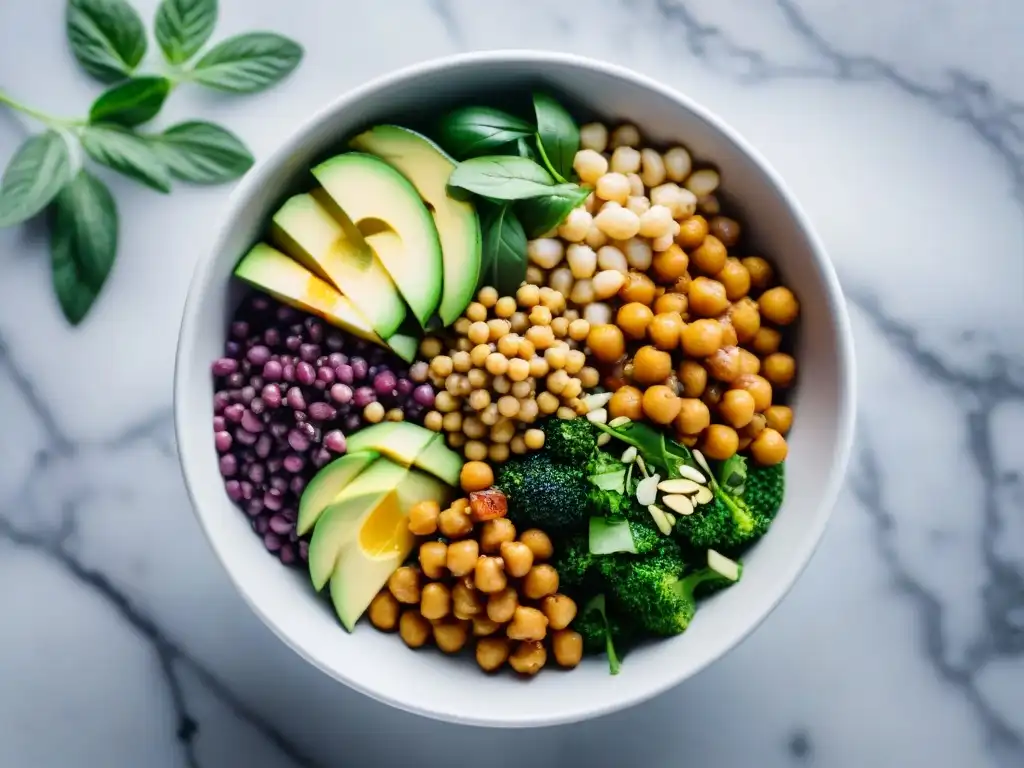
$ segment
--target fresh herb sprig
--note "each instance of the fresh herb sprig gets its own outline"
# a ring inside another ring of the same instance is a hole
[[[490,207],[483,217],[484,243],[481,285],[492,285],[502,294],[513,294],[525,277],[527,239],[539,237],[558,226],[572,210],[582,204],[592,190],[577,183],[572,164],[580,145],[579,129],[568,111],[548,93],[534,92],[532,99],[535,114],[533,123],[498,109],[479,106],[461,107],[446,114],[439,125],[438,141],[459,163],[449,178],[449,187],[478,196]]]
[[[304,52],[299,44],[273,32],[247,32],[214,44],[193,62],[211,39],[218,16],[218,0],[162,0],[156,12],[153,33],[166,65],[162,73],[139,72],[149,46],[146,28],[138,13],[126,0],[66,0],[66,35],[72,54],[88,75],[109,86],[94,101],[86,118],[65,120],[20,103],[0,89],[0,104],[39,122],[46,130],[29,137],[15,153],[0,180],[0,228],[16,225],[47,211],[53,287],[66,319],[75,326],[86,318],[113,267],[117,255],[118,217],[115,201],[107,186],[85,167],[86,158],[165,194],[171,190],[172,180],[208,185],[233,181],[247,172],[255,160],[243,142],[229,130],[208,121],[189,120],[155,133],[140,128],[158,115],[170,94],[178,87],[189,83],[224,92],[257,93],[277,83],[298,67]]]

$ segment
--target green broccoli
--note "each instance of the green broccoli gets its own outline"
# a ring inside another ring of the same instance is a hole
[[[552,417],[545,420],[542,426],[545,436],[545,452],[550,454],[555,460],[582,467],[586,465],[596,448],[596,431],[590,421],[581,418],[566,420]]]
[[[519,527],[538,526],[550,534],[564,533],[583,528],[589,516],[588,485],[583,466],[554,462],[548,450],[521,456],[515,456],[500,467],[496,484],[508,497],[508,517]]]
[[[592,581],[592,576],[597,572],[592,569],[595,563],[595,556],[591,555],[589,549],[589,537],[587,533],[574,533],[555,546],[556,550],[553,557],[552,564],[559,574],[559,586],[564,590],[570,591],[582,588],[588,583]]]
[[[754,465],[748,469],[743,497],[748,506],[759,511],[759,513],[771,519],[776,515],[782,503],[785,490],[785,477],[784,462],[770,466]]]
[[[598,594],[583,605],[571,627],[582,635],[584,653],[591,654],[607,653],[609,669],[612,675],[618,674],[621,668],[620,655],[631,644],[636,635],[635,629],[620,616],[612,611],[604,594]]]

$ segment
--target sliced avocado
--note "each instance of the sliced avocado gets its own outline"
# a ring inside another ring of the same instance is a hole
[[[312,172],[326,192],[356,226],[376,252],[421,326],[425,325],[440,303],[443,266],[440,243],[433,219],[414,187],[403,175],[379,158],[363,153],[350,152],[336,156],[313,168]],[[373,235],[392,232],[396,237],[387,239],[383,245],[373,241]]]
[[[407,422],[385,422],[367,427],[347,438],[348,451],[374,451],[408,468],[414,464],[417,457],[439,434],[420,426]]]
[[[464,462],[462,456],[447,446],[443,437],[439,435],[434,441],[429,442],[423,450],[414,459],[414,465],[451,486],[459,487],[460,475]]]
[[[283,251],[315,273],[320,274],[352,302],[370,322],[378,335],[387,340],[396,331],[406,315],[406,306],[389,274],[355,227],[340,210],[332,210],[317,200],[326,196],[321,189],[312,193],[293,196],[277,211],[272,220],[271,237]]]
[[[419,133],[394,125],[378,125],[355,137],[349,143],[354,149],[375,155],[385,160],[408,179],[431,210],[441,243],[443,263],[443,289],[438,313],[446,327],[459,317],[471,301],[478,282],[481,266],[482,242],[480,221],[475,207],[470,203],[455,199],[447,194],[447,180],[457,164],[441,148]]]
[[[403,360],[410,363],[415,359],[417,351],[419,347],[419,340],[414,336],[402,333],[398,333],[389,337],[387,341],[388,345],[395,354]]]
[[[356,453],[349,453],[331,462],[320,469],[310,481],[301,495],[298,512],[297,531],[300,536],[311,530],[324,511],[359,474],[379,456],[376,452],[367,451]]]
[[[258,243],[240,261],[234,271],[236,277],[289,305],[319,316],[326,321],[360,337],[383,345],[383,341],[374,331],[366,317],[361,314],[347,297],[343,296],[333,287],[300,264],[269,245]]]

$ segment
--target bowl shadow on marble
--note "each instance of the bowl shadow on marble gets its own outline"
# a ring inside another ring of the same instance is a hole
[[[783,182],[753,148],[722,121],[682,95],[628,70],[573,56],[538,52],[490,52],[449,57],[400,70],[339,97],[254,168],[232,195],[217,242],[196,268],[183,315],[175,370],[175,427],[183,473],[197,516],[213,548],[245,601],[283,641],[324,673],[380,701],[427,717],[482,726],[530,727],[584,720],[637,704],[684,681],[731,649],[760,623],[781,600],[809,560],[823,532],[845,471],[852,441],[854,412],[853,351],[848,317],[838,281],[818,237]],[[797,416],[790,440],[786,501],[769,535],[746,555],[743,581],[704,603],[686,634],[642,647],[629,654],[619,675],[610,677],[604,658],[589,658],[573,672],[546,671],[530,681],[481,674],[469,658],[463,663],[432,652],[410,652],[399,639],[362,626],[349,635],[338,624],[327,603],[315,595],[304,572],[283,569],[265,550],[244,516],[224,494],[209,426],[213,398],[208,365],[220,352],[228,319],[241,294],[230,278],[235,262],[263,234],[268,217],[283,198],[310,183],[309,165],[340,147],[343,139],[376,122],[423,122],[452,104],[469,101],[494,104],[496,94],[523,94],[535,85],[545,86],[577,110],[577,117],[636,122],[648,143],[684,143],[697,158],[720,168],[729,203],[761,251],[773,260],[802,303],[802,329],[798,340],[799,386],[792,403]]]

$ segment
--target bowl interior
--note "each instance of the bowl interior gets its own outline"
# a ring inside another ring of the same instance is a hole
[[[845,311],[836,279],[815,237],[772,173],[733,132],[696,106],[648,80],[616,68],[554,54],[502,53],[464,56],[420,66],[382,79],[339,99],[251,174],[237,190],[214,253],[199,265],[186,307],[176,373],[176,426],[184,472],[201,523],[234,582],[251,606],[284,641],[325,672],[376,698],[408,710],[453,721],[493,725],[538,725],[577,720],[637,703],[685,679],[727,651],[761,621],[786,592],[810,556],[825,526],[846,461],[852,429],[851,349]],[[791,437],[786,501],[770,533],[746,556],[743,581],[703,604],[691,628],[681,636],[651,644],[630,653],[619,676],[609,676],[604,658],[590,659],[570,674],[547,672],[526,683],[506,675],[485,677],[469,659],[459,663],[431,651],[411,653],[398,639],[362,625],[350,636],[340,627],[328,603],[315,595],[304,572],[285,569],[267,554],[243,515],[224,494],[209,426],[212,398],[209,364],[221,351],[228,317],[238,296],[230,274],[239,256],[260,237],[276,203],[294,188],[309,186],[311,162],[339,147],[340,140],[373,123],[423,121],[460,100],[494,103],[497,94],[544,85],[571,104],[581,118],[599,114],[609,124],[624,119],[639,125],[647,143],[687,145],[696,158],[714,163],[720,169],[729,204],[762,252],[771,258],[802,302],[802,328],[798,342],[799,386],[792,404],[797,415]]]

